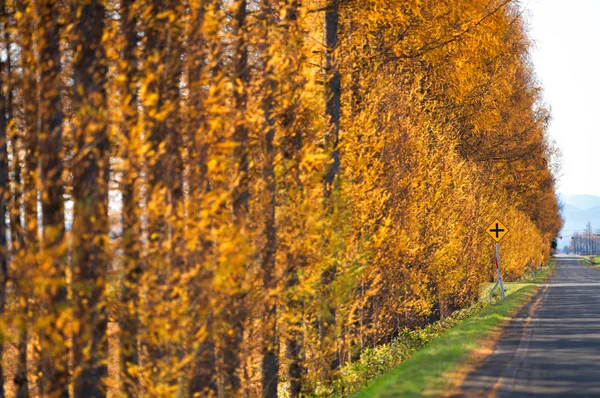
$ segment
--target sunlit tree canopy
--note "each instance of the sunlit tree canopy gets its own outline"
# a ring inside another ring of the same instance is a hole
[[[404,330],[423,326],[478,301],[480,284],[494,279],[494,244],[484,229],[496,217],[511,229],[502,242],[503,279],[509,281],[550,260],[551,243],[562,226],[555,194],[556,150],[545,134],[549,118],[528,54],[531,45],[518,0],[419,1],[355,0],[1,0],[0,5],[0,213],[0,355],[0,396],[103,397],[285,396],[351,394],[354,384],[343,380],[343,369],[367,349],[388,341]]]

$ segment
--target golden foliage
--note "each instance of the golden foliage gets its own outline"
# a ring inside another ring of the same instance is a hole
[[[45,394],[103,395],[118,388],[123,396],[266,395],[297,396],[304,391],[327,395],[341,365],[355,359],[362,350],[388,340],[404,328],[418,327],[477,301],[480,283],[494,279],[493,246],[483,229],[497,216],[512,230],[502,242],[501,263],[505,280],[515,280],[535,265],[549,262],[550,244],[561,227],[554,187],[554,149],[545,135],[548,118],[528,56],[529,42],[519,4],[509,0],[430,1],[260,0],[83,1],[72,10],[52,1],[7,0],[3,16],[4,48],[18,49],[12,72],[3,71],[2,107],[13,97],[16,110],[2,126],[4,152],[0,163],[5,201],[23,190],[23,206],[8,201],[12,235],[24,219],[24,250],[0,240],[3,258],[11,264],[1,276],[2,301],[4,341],[26,349],[28,338],[36,347],[25,375]],[[10,318],[31,326],[14,333]],[[24,166],[23,183],[11,170]],[[38,152],[40,168],[30,160]]]

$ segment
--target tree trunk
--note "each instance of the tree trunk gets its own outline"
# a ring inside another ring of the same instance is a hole
[[[11,146],[12,169],[13,177],[11,184],[11,190],[9,210],[10,216],[10,223],[12,254],[13,259],[22,257],[22,251],[24,247],[24,239],[23,230],[21,222],[22,189],[21,182],[21,165],[19,159],[19,136],[17,127],[11,124],[13,117],[13,97],[14,83],[12,73],[12,57],[9,18],[10,14],[5,1],[2,1],[2,11],[4,15],[4,41],[6,48],[6,83],[7,87],[6,94],[6,112],[7,136],[10,136]]]
[[[138,397],[138,385],[137,368],[139,364],[138,341],[139,317],[138,311],[139,301],[139,287],[142,269],[141,263],[139,259],[140,251],[140,237],[142,233],[135,193],[136,186],[140,171],[137,152],[137,146],[139,142],[139,134],[137,130],[138,116],[138,66],[137,47],[138,43],[136,10],[134,7],[136,0],[121,0],[121,31],[125,42],[121,57],[125,65],[123,73],[126,79],[124,83],[124,123],[122,128],[126,143],[123,156],[126,166],[123,172],[122,203],[124,270],[123,281],[121,287],[121,307],[119,325],[121,330],[119,343],[121,386],[121,393],[127,397]]]
[[[16,6],[20,14],[17,24],[21,50],[22,88],[24,124],[25,169],[23,175],[23,191],[24,207],[26,258],[22,275],[22,295],[20,299],[23,304],[21,309],[22,323],[18,344],[18,356],[17,367],[14,380],[17,398],[24,398],[29,397],[27,367],[28,315],[29,309],[28,303],[32,287],[29,282],[32,278],[37,266],[35,259],[39,245],[38,238],[38,211],[37,186],[38,158],[37,139],[38,141],[36,94],[37,90],[36,77],[36,62],[33,50],[33,40],[32,33],[33,29],[31,3],[27,0],[19,0]]]
[[[263,78],[263,95],[262,106],[265,122],[265,142],[263,152],[263,179],[266,186],[267,204],[265,211],[265,222],[264,227],[265,241],[263,250],[262,269],[263,289],[265,293],[265,299],[263,313],[262,371],[262,395],[266,398],[276,398],[278,383],[278,351],[277,316],[277,297],[275,291],[277,284],[275,278],[275,264],[277,245],[277,233],[275,220],[276,200],[275,153],[274,145],[275,125],[274,105],[276,85],[272,62],[270,62],[269,46],[269,27],[272,23],[271,16],[273,12],[271,2],[267,0],[261,0],[261,12],[264,25],[264,34],[260,48],[264,73]]]
[[[106,397],[107,357],[108,349],[106,303],[105,291],[106,287],[108,228],[108,216],[109,144],[107,134],[107,98],[106,91],[107,69],[102,39],[105,25],[105,8],[99,1],[92,0],[75,8],[73,16],[75,22],[72,46],[74,53],[73,125],[75,138],[73,189],[74,210],[73,233],[74,244],[73,257],[73,295],[75,303],[75,319],[79,321],[79,326],[74,333],[73,339],[74,393],[75,397]]]
[[[147,157],[148,171],[147,186],[148,204],[147,208],[148,242],[147,268],[149,276],[154,279],[152,293],[148,298],[148,311],[154,311],[161,306],[162,312],[152,319],[147,329],[149,334],[145,343],[155,382],[175,383],[173,368],[169,363],[174,358],[167,353],[178,354],[170,350],[175,349],[169,335],[164,332],[164,324],[158,321],[161,317],[166,317],[170,307],[160,304],[169,302],[173,284],[169,280],[174,270],[177,270],[182,259],[179,253],[181,244],[179,223],[181,219],[182,178],[183,174],[179,149],[180,142],[179,121],[179,87],[181,72],[180,22],[182,17],[180,0],[161,1],[154,0],[144,14],[146,42],[145,51],[145,68],[155,72],[144,76],[147,96],[141,100],[145,105],[145,125],[148,129],[144,133],[151,149],[151,155]]]
[[[235,55],[231,79],[234,84],[233,106],[236,113],[236,122],[233,140],[236,144],[233,156],[235,163],[235,171],[238,180],[232,191],[232,214],[235,227],[240,233],[244,232],[248,210],[249,193],[248,180],[248,171],[249,167],[247,150],[249,139],[245,116],[247,101],[247,87],[249,82],[248,51],[246,36],[246,30],[247,4],[246,0],[236,0],[234,4],[233,27],[234,46],[233,50]],[[241,363],[240,353],[243,340],[244,326],[246,313],[242,291],[242,286],[234,286],[235,292],[228,297],[229,302],[224,309],[224,324],[231,331],[223,336],[223,384],[225,393],[232,396],[240,395],[241,383],[240,377]],[[242,276],[236,276],[238,283]]]
[[[331,157],[325,176],[323,190],[325,198],[329,198],[331,194],[337,187],[337,183],[336,178],[339,172],[340,163],[339,146],[338,148],[340,126],[341,108],[341,77],[335,53],[337,49],[338,41],[339,0],[331,0],[325,11],[325,26],[324,30],[325,42],[325,71],[326,75],[325,92],[325,111],[327,119],[327,130],[325,133],[325,146],[327,151]]]
[[[243,119],[246,111],[247,99],[247,86],[249,82],[248,49],[248,45],[246,41],[246,21],[247,15],[246,4],[246,0],[237,0],[235,4],[233,37],[235,37],[235,54],[234,67],[232,79],[234,83],[234,106],[238,116],[241,120],[235,125],[234,140],[237,145],[235,150],[234,157],[236,161],[237,171],[239,182],[234,188],[233,197],[233,215],[236,222],[241,224],[246,216],[248,211],[249,192],[248,187],[248,159],[247,146],[249,142],[248,129]]]
[[[42,374],[39,380],[40,395],[68,397],[68,372],[69,358],[66,331],[57,325],[58,319],[68,307],[65,273],[66,265],[66,248],[64,222],[62,144],[62,133],[63,113],[61,105],[61,71],[59,38],[58,7],[53,0],[41,0],[37,3],[39,22],[39,41],[38,45],[40,74],[39,105],[39,127],[40,147],[45,148],[40,153],[41,174],[40,178],[42,187],[41,200],[43,227],[41,247],[43,256],[40,265],[40,273],[49,284],[44,287],[42,303],[42,314],[37,324],[43,325],[39,330],[40,334],[41,351],[40,366]]]
[[[190,232],[196,231],[203,221],[198,215],[203,198],[210,188],[207,163],[210,144],[205,122],[206,112],[204,108],[205,95],[203,85],[207,84],[203,76],[209,72],[207,67],[209,54],[207,50],[207,39],[202,30],[206,13],[209,6],[204,0],[197,0],[190,3],[190,25],[188,51],[188,71],[189,93],[188,112],[189,116],[188,139],[188,154],[190,174],[190,193],[188,223],[196,223],[189,226]],[[199,249],[194,253],[197,263],[203,264],[196,279],[191,283],[190,290],[197,297],[191,309],[194,319],[204,320],[203,325],[200,321],[192,327],[192,336],[197,336],[201,326],[205,327],[205,335],[199,340],[195,337],[191,343],[195,356],[189,382],[188,391],[190,395],[198,394],[217,395],[214,332],[214,316],[208,304],[210,297],[209,284],[213,278],[212,272],[205,267],[211,245],[207,237],[208,231],[200,230],[201,240]],[[210,84],[214,84],[215,74],[211,73]]]
[[[181,0],[170,0],[168,9],[176,15],[175,21],[168,23],[166,42],[166,52],[164,62],[166,66],[166,74],[163,80],[165,84],[164,90],[166,103],[169,111],[166,117],[164,126],[166,143],[166,169],[162,172],[166,179],[166,184],[170,201],[167,231],[170,242],[168,256],[171,267],[165,276],[167,288],[164,294],[165,300],[173,300],[173,308],[181,305],[181,300],[173,299],[175,287],[180,283],[178,277],[185,268],[186,254],[186,248],[184,244],[184,213],[183,192],[184,178],[183,162],[181,151],[183,140],[180,119],[180,83],[182,75],[182,44],[181,39],[183,32],[180,22],[183,14]],[[164,348],[168,356],[167,360],[169,368],[174,368],[174,365],[183,361],[182,339],[168,339],[168,346]],[[167,378],[167,382],[172,385],[179,384],[179,394],[181,394],[186,381],[175,372],[171,372]],[[177,324],[177,320],[174,320],[173,324]]]
[[[323,184],[323,193],[327,213],[331,218],[334,214],[335,198],[331,198],[332,193],[337,190],[340,161],[339,146],[338,148],[339,139],[341,108],[341,77],[336,56],[338,41],[339,0],[331,0],[326,8],[324,21],[325,51],[325,71],[326,75],[325,92],[325,111],[327,120],[325,136],[325,150],[331,157],[327,168]],[[336,276],[336,265],[326,269],[321,276],[321,280],[326,298],[326,313],[321,316],[319,325],[322,351],[330,369],[325,369],[325,374],[339,366],[339,356],[335,348],[333,358],[329,360],[330,354],[330,347],[335,346],[335,338],[334,333],[336,322],[336,311],[331,302],[330,287]]]
[[[0,318],[4,319],[5,313],[6,293],[8,274],[8,258],[9,254],[7,242],[7,232],[6,217],[8,208],[7,203],[9,199],[10,193],[8,174],[7,128],[6,127],[6,99],[4,91],[0,89],[0,191],[0,287]],[[4,382],[4,362],[3,358],[4,350],[4,338],[0,339],[0,398],[5,397]],[[4,324],[2,334],[6,333]]]
[[[304,336],[302,328],[303,322],[302,320],[304,303],[302,299],[297,297],[298,293],[296,290],[299,284],[298,272],[304,264],[303,257],[298,255],[288,254],[288,279],[286,283],[286,289],[290,298],[288,301],[288,306],[290,322],[286,344],[286,353],[288,357],[288,367],[287,372],[290,383],[290,397],[299,397],[302,391],[302,379],[305,372],[304,363]]]
[[[300,111],[300,96],[304,86],[303,78],[301,72],[301,66],[305,59],[302,53],[302,39],[298,24],[299,8],[299,0],[289,0],[283,21],[285,28],[285,42],[290,44],[287,75],[293,80],[289,105],[283,110],[282,121],[282,130],[285,138],[283,142],[283,154],[285,161],[289,168],[286,178],[287,192],[291,197],[287,200],[293,206],[303,202],[304,196],[304,188],[301,178],[300,165],[303,145]],[[305,372],[304,358],[303,313],[304,303],[299,290],[300,286],[299,273],[305,265],[305,260],[300,248],[289,246],[281,250],[286,250],[285,291],[288,328],[285,341],[288,364],[287,369],[287,376],[290,383],[290,396],[294,398],[299,397],[302,391],[302,379]],[[293,240],[304,239],[304,225],[300,224],[294,233],[288,233]],[[293,215],[301,212],[301,208],[293,207],[286,212]]]
[[[144,105],[144,125],[146,129],[143,133],[151,149],[150,155],[146,156],[147,176],[145,183],[147,199],[146,214],[147,219],[148,249],[145,257],[144,272],[148,274],[148,283],[152,284],[153,288],[147,297],[145,310],[150,313],[160,306],[167,288],[165,284],[168,270],[171,266],[169,253],[165,249],[168,236],[168,207],[171,204],[166,171],[168,158],[165,150],[167,134],[165,119],[159,116],[164,109],[166,96],[164,79],[165,67],[160,67],[166,55],[166,27],[169,23],[167,14],[169,3],[159,0],[147,2],[144,12],[144,34],[146,40],[144,50],[144,69],[153,72],[143,76],[146,94],[141,100]],[[149,319],[143,344],[148,354],[148,365],[151,366],[153,382],[159,383],[165,351],[165,336],[160,332],[163,326],[158,320],[165,316],[163,307],[162,311]]]

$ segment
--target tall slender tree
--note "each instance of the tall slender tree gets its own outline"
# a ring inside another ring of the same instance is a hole
[[[123,85],[123,99],[124,119],[122,128],[125,144],[123,156],[124,160],[123,182],[121,190],[123,197],[122,215],[123,229],[124,274],[121,287],[121,314],[119,323],[122,331],[119,345],[121,384],[121,392],[128,397],[138,396],[138,386],[137,367],[139,363],[138,341],[139,319],[139,285],[141,281],[142,266],[140,261],[141,227],[139,216],[139,202],[136,198],[136,187],[139,187],[139,180],[141,171],[137,148],[139,142],[138,119],[138,94],[139,78],[137,49],[138,43],[137,13],[139,5],[136,0],[121,0],[120,6],[121,26],[121,32],[123,43],[121,56],[125,81]]]
[[[151,365],[164,360],[165,350],[165,337],[160,331],[162,327],[160,320],[164,315],[165,306],[167,302],[165,295],[167,287],[167,274],[172,265],[168,250],[169,238],[168,234],[169,216],[168,208],[172,203],[169,196],[170,176],[167,172],[168,158],[166,149],[167,139],[165,116],[165,108],[174,106],[166,103],[166,68],[163,63],[166,59],[167,33],[169,29],[165,29],[169,19],[171,2],[155,1],[144,3],[144,7],[140,12],[144,35],[143,52],[143,68],[153,72],[143,75],[140,94],[144,94],[140,101],[144,105],[143,136],[150,149],[146,154],[147,177],[144,182],[146,201],[145,211],[148,239],[144,262],[146,283],[153,288],[153,294],[147,296],[145,313],[153,312],[162,316],[147,317],[146,333],[143,340],[143,344],[148,353]],[[149,366],[153,384],[162,380],[158,366]]]
[[[181,118],[181,86],[183,67],[182,61],[183,11],[183,2],[179,0],[171,0],[166,2],[167,8],[171,21],[165,31],[164,44],[165,53],[163,61],[165,68],[160,90],[164,95],[164,121],[161,128],[164,132],[165,154],[165,168],[162,172],[167,190],[167,230],[168,248],[167,255],[170,266],[165,275],[167,287],[164,296],[164,300],[173,300],[168,312],[175,313],[180,306],[177,290],[185,269],[184,265],[188,259],[184,242],[184,168],[182,155],[184,142]],[[170,385],[177,385],[181,392],[184,387],[175,370],[176,363],[183,360],[181,335],[173,335],[168,340],[166,349],[167,363],[172,363],[174,368],[167,378]],[[173,319],[173,324],[178,325],[181,320],[177,315],[177,319]]]
[[[106,300],[108,221],[109,144],[107,134],[107,96],[106,91],[107,69],[103,38],[105,23],[105,8],[99,0],[78,4],[73,10],[74,29],[72,33],[73,41],[74,87],[72,100],[73,112],[73,125],[75,138],[73,184],[74,216],[73,227],[75,243],[73,253],[73,293],[75,304],[75,318],[80,322],[73,337],[74,395],[80,397],[106,397],[107,357],[108,353]]]
[[[246,117],[250,73],[248,65],[247,18],[247,0],[236,0],[233,4],[232,36],[234,40],[233,46],[234,56],[232,64],[231,77],[233,88],[233,109],[235,116],[233,139],[235,146],[233,153],[235,172],[235,180],[231,197],[233,221],[236,232],[242,236],[245,232],[248,214],[249,196],[249,178],[248,174],[249,164],[248,153],[249,135]],[[235,276],[237,286],[233,287],[235,291],[224,309],[225,324],[229,332],[224,336],[223,351],[224,388],[227,394],[236,395],[240,394],[241,385],[240,376],[241,367],[240,348],[243,341],[244,327],[246,312],[240,280],[241,276]]]
[[[204,325],[200,322],[194,324],[192,331],[194,352],[194,360],[188,388],[190,394],[200,393],[217,395],[214,323],[214,312],[206,306],[210,299],[210,283],[213,277],[213,273],[208,266],[211,243],[207,235],[208,228],[199,227],[207,222],[200,215],[201,203],[210,189],[208,170],[208,159],[210,144],[206,122],[208,101],[205,86],[214,84],[218,78],[214,72],[217,66],[211,65],[213,55],[209,48],[218,45],[218,37],[211,37],[209,32],[204,31],[206,14],[214,11],[215,1],[195,0],[190,2],[190,20],[187,51],[187,66],[189,94],[188,99],[188,166],[190,171],[189,182],[190,190],[187,219],[189,232],[194,233],[199,230],[199,246],[193,255],[193,260],[198,266],[196,278],[191,287],[192,294],[195,298],[190,312],[198,314],[199,319],[205,320]],[[203,326],[204,334],[198,335]],[[210,75],[215,79],[208,79]]]
[[[4,32],[4,43],[6,50],[6,83],[7,87],[6,92],[6,113],[8,134],[10,138],[11,156],[11,172],[12,176],[10,202],[9,206],[10,218],[11,241],[12,257],[20,262],[22,257],[22,252],[24,248],[24,235],[21,221],[22,199],[21,168],[21,163],[19,154],[20,142],[20,132],[15,123],[14,114],[14,104],[15,78],[13,70],[13,49],[11,33],[12,29],[11,14],[15,14],[8,7],[5,1],[2,12],[5,17],[3,30]]]
[[[324,71],[326,76],[325,81],[325,111],[326,119],[325,144],[327,152],[330,154],[331,158],[328,165],[323,184],[323,194],[328,199],[336,188],[336,178],[338,177],[340,165],[339,139],[341,112],[341,75],[338,62],[336,58],[338,47],[338,41],[339,13],[340,0],[330,0],[325,9],[324,16],[324,44],[325,58]]]
[[[305,79],[302,75],[302,69],[305,58],[303,51],[303,38],[300,32],[300,5],[298,0],[290,0],[286,3],[283,21],[283,40],[289,47],[286,52],[288,56],[284,72],[289,78],[289,101],[287,106],[282,109],[281,121],[283,158],[290,170],[285,176],[284,191],[290,198],[291,208],[283,210],[286,217],[290,217],[298,214],[305,199],[304,184],[301,178],[302,174],[301,167],[303,140],[303,134],[301,121],[302,103],[301,97],[305,83]],[[300,284],[300,275],[305,265],[305,257],[300,244],[306,237],[305,225],[302,223],[294,229],[283,232],[282,236],[286,236],[290,243],[280,242],[281,249],[285,253],[285,300],[288,323],[285,339],[285,345],[287,360],[287,367],[286,371],[290,384],[290,396],[299,397],[302,391],[302,381],[305,370],[303,357],[304,351],[303,308],[304,304]],[[295,225],[299,220],[305,221],[301,217],[288,224]]]
[[[7,203],[10,197],[8,161],[6,117],[6,98],[4,90],[0,90],[0,191],[0,283],[0,315],[4,320],[7,294],[8,268],[9,249],[7,242],[7,230],[6,217],[8,209]],[[4,342],[4,337],[0,341],[0,397],[5,397],[4,381],[5,383],[4,351],[5,347]],[[5,21],[6,14],[2,17]],[[1,333],[6,334],[5,329]]]
[[[35,279],[33,273],[36,269],[35,259],[38,247],[37,178],[38,161],[37,142],[37,133],[36,64],[33,48],[33,4],[26,0],[20,0],[15,3],[18,40],[20,47],[20,64],[22,76],[22,84],[23,134],[23,144],[25,152],[25,166],[23,172],[23,197],[24,241],[23,245],[24,257],[19,278],[19,299],[20,307],[18,316],[19,320],[18,353],[17,366],[14,378],[17,397],[24,398],[29,396],[27,364],[28,325],[29,302],[31,297],[31,280]]]
[[[270,33],[274,13],[273,4],[268,0],[261,0],[261,19],[263,23],[263,35],[260,47],[260,52],[263,58],[262,63],[263,72],[262,83],[264,90],[262,102],[262,109],[264,120],[263,169],[263,177],[265,185],[266,200],[264,228],[264,241],[262,265],[262,275],[265,298],[263,317],[262,380],[263,397],[277,397],[278,383],[278,349],[279,345],[277,329],[277,291],[276,271],[277,233],[275,216],[276,208],[275,144],[275,134],[276,112],[275,108],[277,87],[273,61],[270,56],[271,52],[269,43],[272,37]]]
[[[45,276],[45,282],[39,286],[43,288],[42,315],[39,319],[41,352],[40,365],[42,374],[39,380],[40,395],[68,397],[68,373],[69,363],[67,337],[64,326],[68,312],[66,277],[66,249],[64,220],[62,147],[63,115],[61,104],[61,75],[59,21],[58,5],[52,0],[44,0],[37,3],[39,27],[37,50],[39,54],[39,95],[38,103],[39,125],[39,146],[45,150],[40,151],[41,206],[43,231],[41,244],[42,258],[38,272]]]
[[[339,12],[340,0],[330,0],[325,8],[324,17],[324,58],[325,88],[324,92],[325,100],[325,132],[324,139],[326,153],[330,158],[326,168],[323,184],[323,193],[326,210],[331,218],[334,213],[335,199],[331,195],[337,190],[340,165],[339,137],[341,117],[341,75],[337,58],[338,44]],[[322,351],[327,356],[329,351],[324,347],[332,347],[335,354],[333,359],[326,358],[329,367],[334,370],[339,364],[339,357],[334,347],[336,340],[334,336],[336,323],[336,307],[330,303],[330,288],[336,276],[337,268],[335,264],[327,266],[321,277],[327,298],[325,312],[321,315],[320,330],[323,347]]]

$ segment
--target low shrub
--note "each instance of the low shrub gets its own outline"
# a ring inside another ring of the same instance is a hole
[[[365,349],[358,360],[342,367],[339,378],[333,387],[328,391],[328,395],[347,395],[359,390],[377,377],[387,372],[407,359],[417,350],[433,341],[442,334],[487,306],[487,301],[481,301],[466,308],[456,311],[449,316],[436,322],[414,330],[405,329],[395,338],[391,342],[372,348]]]

